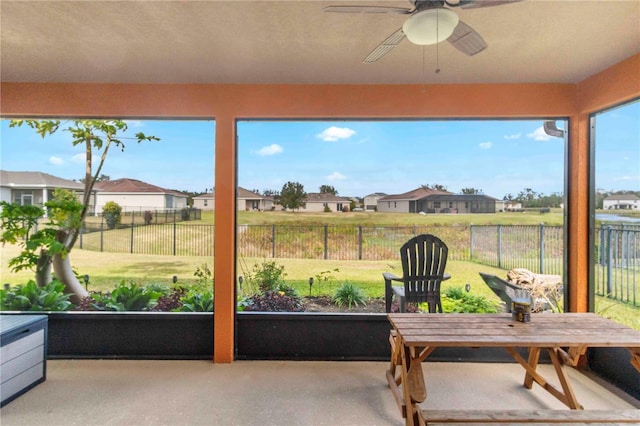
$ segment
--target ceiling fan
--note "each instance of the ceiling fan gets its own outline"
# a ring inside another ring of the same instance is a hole
[[[364,63],[374,63],[392,50],[406,38],[412,43],[420,45],[427,45],[439,43],[446,40],[456,48],[467,55],[472,56],[486,49],[487,45],[481,35],[468,25],[459,19],[456,13],[449,8],[471,9],[498,6],[521,1],[523,0],[408,0],[413,5],[413,9],[399,7],[350,5],[344,6],[329,6],[324,8],[323,12],[395,14],[409,15],[403,26],[384,40],[364,59]]]

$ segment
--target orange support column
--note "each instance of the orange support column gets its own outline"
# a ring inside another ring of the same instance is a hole
[[[569,281],[569,312],[588,312],[588,300],[589,266],[588,262],[589,242],[589,142],[589,119],[587,114],[571,115],[569,139],[569,175],[568,204],[569,211],[568,222],[568,251],[567,256],[569,269],[567,274]]]
[[[214,356],[213,361],[217,363],[231,363],[234,358],[235,312],[235,242],[236,186],[236,163],[235,122],[232,116],[216,117],[215,176],[215,209],[214,268],[215,287],[214,310]]]

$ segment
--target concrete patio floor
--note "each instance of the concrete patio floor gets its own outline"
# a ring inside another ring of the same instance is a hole
[[[207,361],[56,360],[47,362],[47,380],[0,410],[1,426],[25,425],[250,425],[404,425],[385,378],[386,362],[367,362],[238,361],[232,364],[217,364]],[[428,395],[423,407],[436,409],[507,408],[542,408],[563,409],[563,405],[535,384],[531,391],[522,386],[524,371],[518,364],[459,363],[434,363],[424,364]],[[586,409],[640,408],[639,402],[573,369],[568,370],[577,397]],[[540,365],[549,379],[555,377],[551,365]]]

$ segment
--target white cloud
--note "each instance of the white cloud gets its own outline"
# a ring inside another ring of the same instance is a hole
[[[144,122],[141,120],[125,120],[125,124],[126,123],[128,127],[144,127]]]
[[[547,141],[551,139],[552,137],[546,134],[542,126],[538,128],[533,132],[528,134],[527,133],[527,137],[531,138],[537,141]]]
[[[493,143],[492,142],[483,142],[479,144],[479,147],[482,149],[486,149],[484,150],[491,149],[493,145]]]
[[[79,153],[71,157],[71,161],[75,163],[85,163],[86,159],[86,154],[84,153]]]
[[[504,139],[509,140],[519,139],[521,137],[521,133],[515,133],[517,134],[506,135],[505,134]]]
[[[55,165],[63,165],[64,163],[63,159],[59,157],[55,156],[51,156],[48,161],[50,164]]]
[[[276,144],[272,144],[268,146],[266,146],[254,152],[257,154],[263,156],[268,156],[277,154],[283,152],[283,148],[280,145]]]
[[[326,179],[333,182],[334,181],[346,180],[346,176],[336,171],[337,172],[334,172],[330,175],[326,176]]]
[[[347,128],[341,128],[333,126],[326,129],[322,132],[316,136],[324,141],[333,142],[337,141],[341,139],[346,139],[356,134],[354,130]]]

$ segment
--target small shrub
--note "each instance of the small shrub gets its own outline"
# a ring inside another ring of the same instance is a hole
[[[69,295],[64,293],[64,285],[56,279],[43,287],[38,287],[33,279],[24,285],[19,285],[11,289],[4,289],[0,290],[0,310],[23,311],[65,311],[71,309],[72,305],[69,300]]]
[[[301,298],[294,296],[289,296],[283,293],[285,292],[272,291],[268,291],[262,294],[254,296],[249,299],[247,304],[244,308],[245,311],[280,312],[301,312],[305,310]]]
[[[121,215],[122,209],[120,205],[113,201],[108,201],[103,207],[103,216],[107,224],[108,229],[114,229],[121,221]]]
[[[332,299],[335,304],[340,307],[344,306],[348,306],[348,308],[359,305],[366,305],[366,295],[363,290],[359,287],[355,286],[351,283],[345,282],[337,289]]]
[[[461,287],[453,287],[446,290],[442,298],[443,312],[464,313],[498,313],[498,304],[489,300],[482,296],[476,296],[467,292]]]
[[[274,291],[278,291],[281,285],[283,285],[286,274],[284,271],[285,266],[277,264],[275,261],[266,261],[261,264],[255,264],[253,270],[253,275],[249,278],[256,281],[261,292]]]
[[[323,212],[327,213],[332,211],[330,207],[327,205],[325,205],[323,211]]]

